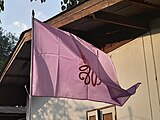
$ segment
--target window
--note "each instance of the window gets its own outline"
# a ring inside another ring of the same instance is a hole
[[[106,113],[108,114],[103,114],[103,120],[113,120],[112,113]]]
[[[116,106],[111,105],[113,106],[108,106],[101,108],[90,110],[86,112],[86,114],[87,120],[117,120],[116,117]]]
[[[96,115],[92,115],[94,116],[89,116],[89,120],[96,120]]]

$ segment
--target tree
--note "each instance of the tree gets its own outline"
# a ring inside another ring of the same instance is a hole
[[[69,9],[77,5],[78,4],[82,3],[83,2],[88,0],[62,0],[61,3],[61,7],[62,11]]]
[[[69,9],[72,7],[76,6],[76,5],[85,1],[88,1],[86,0],[61,0],[61,7],[62,11]],[[4,0],[0,0],[0,12],[3,11],[4,11]],[[42,4],[43,3],[47,1],[46,0],[39,0]],[[37,1],[37,0],[30,0],[30,2]]]
[[[3,11],[4,11],[4,0],[0,0],[0,12]],[[41,4],[42,3],[46,2],[46,0],[40,0]],[[31,3],[33,0],[30,0]],[[38,0],[34,0],[36,1]]]
[[[3,11],[4,11],[4,0],[0,0],[0,12]]]
[[[42,4],[43,3],[47,1],[46,0],[40,0]],[[29,0],[32,2],[33,0]],[[35,0],[36,1],[38,0]]]
[[[18,39],[19,38],[15,37],[15,35],[9,32],[5,32],[5,30],[3,30],[0,26],[0,71],[1,71],[9,56],[13,50],[13,48],[14,48],[16,43]]]
[[[80,3],[85,2],[83,1],[88,1],[86,0],[61,0],[61,10],[63,11],[71,8],[75,6]],[[0,12],[3,11],[4,11],[4,0],[0,0]],[[42,3],[46,2],[46,0],[40,0],[41,4]],[[30,2],[36,1],[38,0],[30,0]]]

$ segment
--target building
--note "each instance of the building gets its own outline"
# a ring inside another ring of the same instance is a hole
[[[97,120],[101,118],[104,120],[159,120],[160,118],[160,52],[159,48],[160,40],[160,7],[159,9],[160,1],[158,0],[89,0],[80,5],[61,13],[46,21],[45,22],[53,26],[70,32],[80,37],[98,47],[111,55],[111,56],[116,68],[119,81],[123,88],[127,89],[131,85],[137,82],[141,82],[142,84],[135,95],[131,97],[123,107],[119,107],[107,104],[88,101],[66,99],[32,97],[31,111],[29,111],[27,94],[25,86],[29,84],[30,74],[30,66],[31,32],[30,30],[24,31],[21,35],[20,40],[5,67],[1,76],[0,93],[1,97],[0,102],[0,106],[26,106],[27,118],[31,118],[33,120],[71,120],[75,119],[80,120]]]

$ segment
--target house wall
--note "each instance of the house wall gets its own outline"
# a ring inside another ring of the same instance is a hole
[[[150,26],[151,27],[151,31],[121,47],[110,53],[112,55],[112,59],[116,67],[117,73],[121,86],[122,86],[127,89],[129,86],[137,82],[141,82],[142,83],[140,87],[138,89],[136,94],[128,100],[128,102],[122,107],[117,107],[117,112],[118,120],[160,120],[160,103],[159,105],[160,99],[159,100],[160,93],[160,60],[160,46],[159,48],[160,42],[160,19],[157,20],[152,22]]]
[[[124,45],[109,53],[115,65],[119,81],[121,86],[126,89],[132,85],[138,82],[142,83],[138,89],[136,94],[131,97],[126,103],[123,107],[116,107],[117,120],[160,120],[160,81],[160,23],[160,18],[150,23],[151,31],[140,37]],[[31,116],[32,120],[86,120],[86,111],[106,106],[109,104],[86,101],[75,100],[65,99],[45,98],[39,97],[33,97],[32,99],[31,112],[28,112],[28,116]]]

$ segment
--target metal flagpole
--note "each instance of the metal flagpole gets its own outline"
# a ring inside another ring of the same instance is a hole
[[[32,80],[33,76],[32,78],[33,74],[32,76],[33,70],[33,54],[34,40],[34,19],[35,13],[33,9],[32,12],[32,26],[31,39],[31,56],[30,69],[30,88],[29,101],[28,115],[29,120],[31,120],[31,111],[32,107],[30,106],[32,106],[31,101],[32,103]]]

